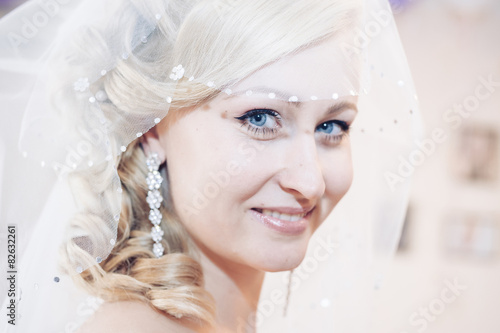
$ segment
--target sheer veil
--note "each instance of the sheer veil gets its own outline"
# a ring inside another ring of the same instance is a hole
[[[274,82],[263,64],[286,62],[289,56],[300,51],[307,37],[294,30],[279,42],[271,32],[257,32],[267,46],[277,45],[272,58],[256,53],[252,60],[256,63],[242,69],[231,67],[231,56],[238,57],[239,40],[221,41],[205,30],[206,52],[226,44],[228,56],[213,63],[205,62],[187,45],[185,23],[201,12],[208,10],[219,12],[223,20],[247,20],[238,16],[240,8],[263,5],[266,1],[218,0],[158,0],[150,1],[128,0],[30,1],[0,20],[0,110],[2,116],[0,140],[0,214],[2,235],[13,225],[16,229],[15,282],[16,295],[5,299],[2,308],[4,312],[14,298],[17,317],[15,326],[2,321],[5,332],[73,332],[103,301],[74,287],[71,277],[106,259],[113,248],[121,206],[121,188],[115,162],[129,144],[158,123],[177,102],[176,91],[189,87],[210,87],[218,94],[234,94],[241,80],[249,77],[258,84]],[[333,25],[334,43],[324,42],[322,56],[290,76],[290,82],[302,82],[298,91],[290,84],[293,94],[285,95],[277,91],[265,92],[267,98],[298,102],[339,99],[343,96],[358,96],[359,115],[350,133],[353,154],[354,184],[311,240],[306,258],[293,272],[267,273],[256,318],[257,332],[368,332],[373,293],[382,286],[386,267],[397,246],[406,210],[411,179],[411,164],[418,159],[415,143],[422,135],[417,97],[388,1],[384,0],[312,0],[310,5],[318,8],[318,23],[329,22],[320,6],[337,6],[340,13],[351,13]],[[144,67],[143,84],[135,89],[134,112],[109,111],[111,96],[101,90],[102,82],[126,61]],[[89,210],[89,201],[75,194],[67,181],[75,175],[89,178],[95,168],[106,170],[106,178],[95,186],[92,211],[102,222],[101,234],[94,238],[82,237],[81,230],[68,228],[68,221],[75,215]],[[81,251],[67,262],[65,272],[59,268],[60,245],[79,236]],[[254,324],[241,320],[241,332],[252,331]],[[159,74],[150,69],[155,62],[161,62],[165,71]],[[243,86],[243,92],[250,98],[259,94]],[[268,5],[271,11],[283,12],[288,8]],[[298,6],[305,0],[292,0],[288,6]],[[264,20],[271,14],[267,12],[254,18]],[[7,258],[6,247],[2,244],[2,259]],[[331,77],[340,78],[332,86]]]

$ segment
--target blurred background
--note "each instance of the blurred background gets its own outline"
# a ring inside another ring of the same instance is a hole
[[[3,16],[16,7],[20,5],[27,0],[0,0],[0,16]]]
[[[445,142],[423,145],[426,161],[416,168],[410,207],[401,244],[382,289],[378,292],[376,333],[468,333],[472,332],[493,333],[500,332],[500,66],[500,0],[401,0],[392,2],[396,21],[414,79],[428,138],[435,129],[442,130],[447,134]]]
[[[377,294],[375,327],[371,333],[468,333],[473,332],[500,333],[500,0],[391,0],[396,20],[416,85],[428,139],[420,143],[426,158],[415,170],[414,185],[402,239],[384,284]],[[23,0],[0,0],[0,16],[20,4]],[[435,129],[444,132],[444,140],[437,142],[430,140]]]

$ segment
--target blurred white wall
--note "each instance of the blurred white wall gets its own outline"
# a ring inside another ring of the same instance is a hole
[[[500,165],[498,161],[500,154],[500,15],[500,0],[414,0],[396,12],[396,19],[414,78],[428,134],[435,128],[444,129],[448,140],[436,146],[435,150],[416,171],[408,229],[407,248],[397,254],[384,286],[380,292],[376,308],[377,317],[376,333],[468,333],[473,332],[500,333]],[[463,132],[471,129],[480,133],[496,133],[495,142],[485,155],[496,175],[489,179],[473,180],[463,176],[464,165],[484,162],[479,161],[480,146],[467,150],[463,142]]]

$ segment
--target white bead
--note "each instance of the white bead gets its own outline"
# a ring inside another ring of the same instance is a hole
[[[156,243],[161,241],[163,237],[164,233],[164,232],[158,225],[154,225],[151,230],[151,234],[153,241],[157,242]]]
[[[156,257],[161,257],[163,255],[164,249],[161,243],[155,243],[153,247],[153,251]]]
[[[100,102],[105,102],[108,98],[107,94],[103,90],[99,90],[96,94],[95,98]]]
[[[172,73],[170,74],[170,78],[175,81],[179,80],[184,76],[185,70],[181,64],[180,64],[172,69]]]
[[[151,211],[150,209],[149,219],[153,225],[159,225],[161,222],[162,216],[161,212],[157,209],[152,209]]]
[[[75,91],[82,92],[86,91],[89,87],[90,86],[89,79],[87,78],[79,78],[73,85]]]
[[[148,195],[146,200],[149,205],[151,209],[159,209],[163,200],[163,199],[160,192],[158,190],[154,190],[152,191],[148,191]]]
[[[325,308],[329,307],[331,305],[331,301],[329,299],[325,298],[321,300],[320,305]]]

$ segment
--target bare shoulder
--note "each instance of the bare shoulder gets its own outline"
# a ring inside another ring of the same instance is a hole
[[[144,303],[132,301],[120,301],[122,302],[103,303],[91,318],[89,318],[76,333],[108,333],[112,332],[135,333],[141,333],[146,331],[150,333],[196,333],[194,331],[174,320],[157,312],[148,305]]]

